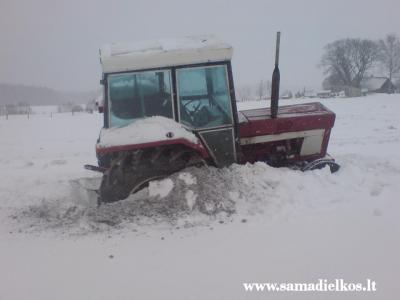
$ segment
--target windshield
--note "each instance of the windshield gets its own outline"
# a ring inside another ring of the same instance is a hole
[[[164,116],[169,118],[173,118],[171,91],[171,75],[169,70],[163,71],[151,71],[136,73],[127,73],[114,75],[110,75],[108,79],[109,99],[110,126],[123,126],[129,124],[135,119],[153,116]]]
[[[188,126],[195,128],[209,128],[222,126],[232,124],[232,116],[231,103],[228,85],[226,66],[214,66],[210,67],[199,67],[187,69],[181,69],[177,70],[179,105],[180,122]]]

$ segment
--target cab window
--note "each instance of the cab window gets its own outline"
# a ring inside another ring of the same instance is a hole
[[[153,71],[134,73],[129,73],[110,75],[108,79],[109,99],[109,119],[111,127],[127,125],[136,119],[153,116],[163,116],[169,118],[173,118],[172,105],[171,79],[170,70],[164,71]]]
[[[184,69],[177,69],[178,92],[179,110],[179,117],[181,123],[193,128],[206,128],[219,127],[232,124],[232,117],[231,102],[228,85],[226,66],[222,65],[223,66],[199,67]]]

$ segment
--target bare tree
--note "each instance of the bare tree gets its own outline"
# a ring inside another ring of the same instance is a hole
[[[242,86],[237,89],[237,95],[239,100],[242,101],[246,101],[250,100],[252,94],[252,90],[251,87],[247,86]]]
[[[321,60],[321,65],[323,68],[326,75],[333,80],[332,84],[337,85],[356,87],[359,88],[362,80],[366,74],[366,72],[372,68],[378,58],[378,45],[373,41],[365,39],[341,39],[329,44],[325,48],[325,52]]]
[[[258,83],[258,84],[256,88],[256,94],[259,98],[260,101],[263,98],[267,98],[270,96],[271,90],[271,82],[267,80],[268,81],[262,80]]]
[[[393,76],[400,73],[400,41],[398,37],[394,34],[388,34],[385,39],[381,39],[379,42],[379,60],[383,71],[388,78],[392,80]]]
[[[257,86],[256,91],[256,93],[259,98],[260,101],[265,94],[265,85],[263,80],[261,80]]]

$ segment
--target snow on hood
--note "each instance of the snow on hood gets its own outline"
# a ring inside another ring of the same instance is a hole
[[[159,116],[155,116],[142,119],[138,119],[128,125],[123,127],[103,128],[100,133],[99,143],[97,145],[102,148],[107,147],[134,144],[140,144],[173,139],[178,139],[182,138],[196,144],[198,143],[197,137],[191,132],[187,130],[180,124],[171,119]],[[172,137],[168,137],[169,133],[172,133]]]

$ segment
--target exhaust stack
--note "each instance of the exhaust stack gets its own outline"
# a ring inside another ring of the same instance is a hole
[[[278,111],[279,93],[280,77],[279,64],[279,58],[280,36],[280,32],[277,32],[276,41],[276,49],[275,62],[275,66],[272,77],[271,96],[271,118],[276,118],[277,116]]]

